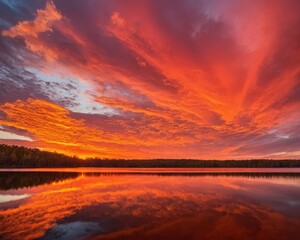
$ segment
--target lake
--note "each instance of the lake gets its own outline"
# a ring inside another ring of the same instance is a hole
[[[210,239],[214,240],[241,239],[257,239],[266,240],[271,239],[290,240],[299,239],[300,229],[300,169],[86,169],[0,169],[0,238],[12,240],[25,239],[185,239]]]

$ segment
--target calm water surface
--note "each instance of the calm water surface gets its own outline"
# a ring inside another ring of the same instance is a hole
[[[0,174],[0,239],[113,239],[234,239],[281,239],[294,240],[299,239],[300,231],[300,169],[218,169],[78,169],[45,169],[9,170],[1,169]]]

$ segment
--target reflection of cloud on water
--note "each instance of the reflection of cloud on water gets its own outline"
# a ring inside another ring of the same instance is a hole
[[[26,198],[30,196],[29,194],[16,195],[4,194],[0,194],[0,203],[4,203],[12,201],[20,200]]]
[[[35,193],[29,201],[15,208],[0,211],[0,235],[5,239],[27,239],[56,236],[60,237],[67,236],[80,223],[84,223],[69,239],[79,239],[85,228],[89,229],[87,235],[116,238],[127,236],[130,240],[137,236],[143,236],[147,232],[149,238],[156,239],[163,233],[168,237],[172,237],[167,233],[178,234],[197,232],[205,232],[213,239],[217,239],[214,234],[225,232],[229,238],[234,233],[238,235],[249,234],[249,227],[256,237],[263,237],[264,233],[277,230],[278,236],[287,231],[293,235],[293,230],[300,226],[299,218],[294,218],[290,215],[291,211],[296,213],[300,211],[299,206],[286,205],[288,200],[300,198],[299,185],[283,185],[277,181],[271,182],[267,179],[243,179],[231,177],[193,178],[146,176],[133,176],[125,175],[119,176],[80,177],[64,184],[55,184],[33,189]],[[232,230],[228,233],[226,229],[233,229],[237,227],[236,233]],[[87,222],[97,224],[97,228],[93,224],[87,226]],[[21,191],[16,189],[15,193]]]
[[[88,237],[93,235],[93,234],[98,231],[102,229],[101,228],[98,224],[99,223],[91,222],[70,222],[72,223],[61,224],[54,227],[48,232],[47,236],[42,239],[47,240],[53,240],[51,239],[60,240],[81,239],[84,239]]]

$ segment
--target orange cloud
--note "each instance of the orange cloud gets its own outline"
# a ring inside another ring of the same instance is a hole
[[[55,150],[72,155],[77,154],[82,156],[123,157],[133,157],[139,155],[133,151],[143,152],[151,155],[151,147],[177,145],[194,141],[190,137],[183,135],[177,136],[180,132],[189,127],[186,123],[182,123],[177,126],[171,126],[165,131],[163,128],[167,120],[162,120],[156,117],[129,123],[125,121],[112,118],[108,120],[108,124],[118,125],[122,128],[118,132],[111,129],[92,128],[86,125],[85,120],[72,118],[68,110],[52,103],[37,99],[29,99],[25,102],[19,100],[13,103],[7,103],[0,106],[0,110],[6,115],[0,119],[0,124],[4,126],[12,127],[29,132],[43,148]],[[141,131],[142,134],[136,134],[136,131]],[[103,124],[107,124],[104,120]]]
[[[244,1],[234,6],[229,0],[216,7],[216,1],[211,1],[195,6],[191,3],[176,1],[176,4],[166,1],[159,9],[155,2],[142,2],[127,5],[118,1],[106,4],[95,2],[94,8],[77,2],[71,7],[63,3],[48,2],[44,10],[38,10],[36,18],[32,21],[23,21],[3,32],[4,36],[12,38],[19,37],[24,39],[28,49],[45,58],[45,64],[29,63],[32,67],[48,73],[50,78],[52,72],[87,82],[94,88],[89,100],[114,110],[114,116],[81,115],[79,120],[72,120],[71,124],[79,125],[80,131],[88,136],[90,131],[98,133],[86,139],[90,146],[110,148],[112,144],[122,145],[121,149],[131,156],[140,157],[156,157],[160,153],[167,157],[215,158],[220,157],[224,158],[259,157],[297,155],[299,132],[297,122],[299,106],[299,48],[297,44],[300,34],[296,27],[300,21],[296,10],[299,6],[291,1],[283,8],[264,0],[260,2]],[[77,146],[72,129],[67,136],[57,135],[53,141],[44,136],[34,133],[39,141]],[[77,10],[81,12],[82,18],[78,21]],[[267,146],[266,150],[260,149],[261,145]],[[66,112],[64,118],[70,118]],[[87,104],[83,98],[82,105]]]
[[[18,101],[14,103],[7,103],[1,106],[0,110],[6,114],[5,119],[0,119],[0,124],[28,131],[30,133],[40,142],[45,143],[43,148],[49,148],[72,155],[73,154],[79,154],[83,156],[88,156],[98,154],[105,156],[115,148],[107,149],[107,147],[93,146],[93,143],[97,145],[97,143],[114,142],[113,136],[109,136],[100,130],[91,129],[87,127],[82,119],[78,120],[70,117],[69,111],[59,106],[42,100],[28,99],[27,102]],[[115,155],[119,155],[115,152],[108,155],[108,156]]]
[[[53,22],[58,21],[62,18],[62,16],[57,10],[53,2],[47,2],[46,5],[45,10],[37,10],[37,16],[34,20],[33,22],[29,21],[24,21],[19,23],[15,26],[9,29],[10,30],[3,31],[3,36],[8,36],[13,38],[19,36],[28,37],[32,37],[37,38],[39,34],[44,32],[51,31],[51,27],[53,23]]]
[[[26,21],[20,22],[15,26],[12,27],[8,30],[2,32],[2,35],[5,36],[14,38],[17,37],[25,37],[26,46],[31,50],[38,53],[43,54],[46,58],[51,59],[56,57],[58,55],[53,51],[51,51],[43,47],[44,46],[38,42],[39,34],[46,32],[52,31],[52,27],[55,22],[61,20],[62,16],[60,12],[58,12],[53,2],[47,2],[44,10],[37,10],[37,15],[34,21]]]

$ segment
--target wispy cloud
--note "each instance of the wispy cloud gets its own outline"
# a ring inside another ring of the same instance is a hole
[[[3,21],[11,22],[10,27],[2,25],[2,37],[7,49],[19,49],[5,53],[12,59],[6,68],[1,68],[0,75],[6,92],[1,99],[1,125],[22,129],[33,135],[40,145],[70,154],[75,153],[84,156],[127,157],[179,157],[202,158],[294,157],[299,148],[299,97],[300,55],[299,4],[296,0],[254,1],[241,1],[237,3],[227,0],[221,4],[217,1],[134,1],[130,4],[119,1],[90,1],[86,2],[76,1],[70,3],[58,1],[46,1],[42,8],[28,1],[25,9],[31,9],[30,14],[15,22],[19,13],[11,8],[11,15],[5,15]],[[24,118],[16,117],[22,112],[30,117],[31,124],[24,122]],[[18,72],[15,65],[12,61],[19,62]],[[7,89],[16,89],[10,95]]]

